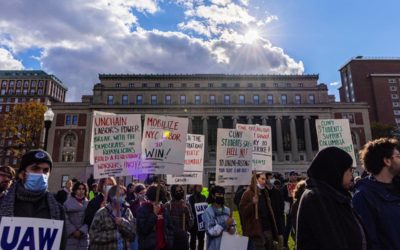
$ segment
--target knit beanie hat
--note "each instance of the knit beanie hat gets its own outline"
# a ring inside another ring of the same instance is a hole
[[[49,153],[41,149],[34,149],[24,154],[22,157],[19,169],[18,168],[18,173],[19,173],[24,170],[30,165],[34,164],[35,163],[48,163],[50,166],[50,171],[52,168],[52,159]]]
[[[307,172],[308,176],[317,180],[323,181],[338,190],[343,190],[342,185],[344,173],[347,170],[352,167],[353,161],[352,157],[345,151],[339,148],[335,147],[327,147],[318,152],[311,164]]]

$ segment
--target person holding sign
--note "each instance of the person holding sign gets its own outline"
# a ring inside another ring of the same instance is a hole
[[[78,181],[72,186],[71,196],[68,197],[64,204],[66,215],[66,220],[65,220],[67,235],[68,235],[67,242],[67,249],[88,249],[89,241],[88,226],[84,222],[84,218],[85,210],[88,204],[87,194],[88,192],[88,188],[86,184]]]
[[[199,231],[198,227],[197,220],[194,220],[194,224],[192,228],[190,230],[190,249],[192,250],[196,250],[196,237],[198,241],[198,250],[204,250],[204,242],[205,232],[203,231]],[[195,203],[199,203],[206,202],[206,197],[201,193],[202,191],[202,185],[195,185],[194,188],[193,193],[189,198],[189,203],[191,207],[193,216],[194,215],[196,215]]]
[[[62,205],[57,202],[53,194],[48,191],[48,181],[52,167],[52,158],[46,151],[39,149],[35,149],[23,154],[18,172],[18,179],[10,188],[8,192],[0,206],[0,222],[2,217],[26,217],[59,220],[65,221],[65,214]],[[64,250],[65,244],[65,233],[63,236],[61,246]]]
[[[296,236],[297,250],[335,250],[339,249],[360,250],[368,249],[367,243],[366,234],[359,219],[356,215],[351,205],[351,196],[349,191],[352,186],[352,181],[353,177],[352,172],[353,158],[345,151],[336,147],[328,147],[321,150],[314,158],[307,172],[309,178],[306,182],[306,189],[301,198],[298,212]]]
[[[134,239],[136,231],[136,222],[129,208],[129,204],[127,204],[125,200],[126,196],[126,188],[120,184],[111,188],[108,193],[108,204],[97,212],[94,218],[89,232],[90,236],[90,245],[91,249],[102,250],[114,249],[121,250],[126,250],[130,249],[130,242]]]
[[[223,233],[226,232],[233,235],[236,231],[235,222],[228,207],[224,206],[225,201],[224,197],[225,193],[225,188],[221,186],[214,186],[211,190],[207,201],[210,205],[206,210],[203,215],[203,219],[207,236],[207,250],[220,250],[220,247]]]
[[[260,172],[253,175],[249,188],[244,192],[240,202],[239,208],[243,218],[242,227],[244,235],[249,237],[249,249],[259,250],[263,249],[271,250],[273,249],[274,241],[279,242],[280,249],[282,249],[283,243],[283,229],[277,225],[277,217],[283,216],[283,210],[279,213],[275,212],[277,211],[275,199],[273,203],[272,199],[266,183],[267,178],[265,174]]]
[[[371,241],[372,249],[400,249],[400,188],[400,183],[395,179],[400,177],[400,147],[399,142],[395,139],[381,138],[376,140],[368,142],[360,151],[360,157],[364,166],[371,176],[365,178],[358,181],[356,185],[355,192],[352,202],[355,210],[357,212],[365,226],[367,234]]]

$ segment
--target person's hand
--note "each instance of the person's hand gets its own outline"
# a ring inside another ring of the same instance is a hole
[[[160,213],[161,208],[159,204],[155,205],[153,205],[153,212],[156,214],[154,215],[158,215],[159,211]]]
[[[115,224],[117,225],[121,225],[123,220],[121,217],[115,217]]]
[[[255,205],[257,205],[259,200],[257,195],[256,194],[253,198],[253,200],[252,200]]]
[[[229,228],[232,224],[233,226],[234,221],[233,218],[229,217],[228,217],[226,221],[226,224]]]
[[[81,235],[82,235],[80,231],[78,230],[77,230],[73,232],[73,237],[77,239],[80,239]]]

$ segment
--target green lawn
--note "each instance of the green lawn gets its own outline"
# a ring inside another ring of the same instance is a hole
[[[236,223],[237,223],[236,227],[237,231],[238,234],[242,235],[242,231],[241,224],[238,222],[240,221],[238,212],[236,209],[233,213],[233,217]],[[295,246],[294,242],[291,236],[289,239],[288,245],[290,250],[294,250]]]

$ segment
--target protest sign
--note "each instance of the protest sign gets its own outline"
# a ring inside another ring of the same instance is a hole
[[[208,203],[204,202],[200,203],[195,203],[194,206],[195,204],[196,220],[197,218],[198,231],[205,231],[205,226],[204,224],[202,215],[203,215],[208,206]]]
[[[22,217],[2,217],[0,225],[0,249],[26,249],[24,248],[33,249],[60,249],[60,245],[63,231],[63,221],[57,220],[42,219]]]
[[[223,232],[221,242],[220,249],[223,250],[240,250],[247,249],[248,243],[249,238],[245,236],[237,235],[239,234],[234,234],[232,235],[227,232]]]
[[[316,126],[319,151],[327,147],[334,146],[342,149],[350,154],[353,159],[353,166],[356,166],[356,161],[349,123],[348,119],[316,119]]]
[[[144,129],[142,145],[142,166],[141,173],[162,174],[171,174],[178,175],[183,173],[184,169],[184,165],[186,144],[186,138],[188,126],[188,119],[168,116],[146,115],[144,123]]]
[[[141,146],[141,116],[133,114],[107,115],[97,114],[93,116],[93,131],[92,138],[93,152],[94,178],[97,179],[112,176],[127,176],[132,175],[138,172],[140,168]]]
[[[184,172],[182,175],[167,175],[167,184],[173,185],[174,184],[189,185],[193,185],[197,184],[202,185],[203,183],[203,170],[204,148],[204,135],[187,134],[186,147],[185,153]]]
[[[249,131],[253,132],[253,138],[252,161],[252,171],[272,171],[272,144],[271,139],[272,135],[270,126],[264,126],[256,124],[257,125],[243,124],[237,124],[236,129],[240,131]]]
[[[253,133],[249,131],[240,131],[232,129],[224,129],[218,128],[217,135],[216,179],[216,185],[227,186],[248,185],[250,181],[252,173],[252,149]]]

